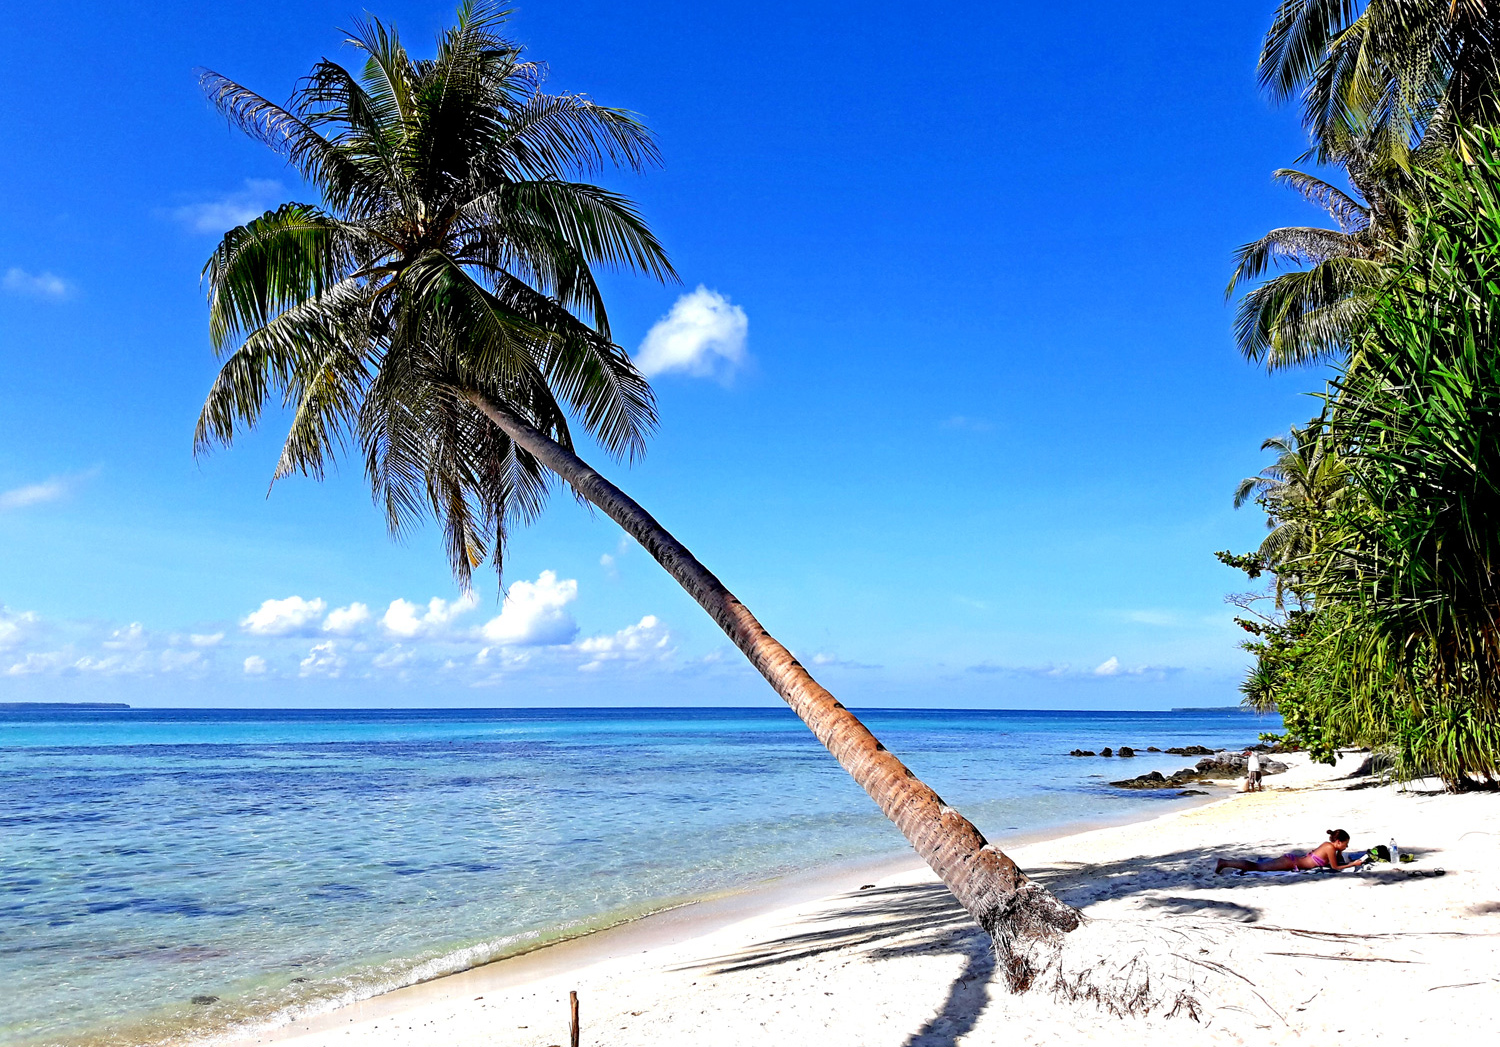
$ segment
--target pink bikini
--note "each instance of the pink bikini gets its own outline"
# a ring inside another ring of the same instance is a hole
[[[1298,852],[1292,852],[1284,855],[1283,857],[1294,860],[1305,858],[1309,858],[1315,862],[1318,867],[1326,867],[1328,864],[1327,860],[1316,854],[1310,854]]]

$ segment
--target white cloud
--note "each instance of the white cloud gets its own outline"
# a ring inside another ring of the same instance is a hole
[[[7,670],[7,674],[15,676],[26,675],[56,670],[66,664],[69,656],[64,652],[29,652],[23,660],[10,666]]]
[[[348,635],[371,618],[368,606],[359,602],[353,602],[349,606],[332,609],[322,624],[322,631],[339,635]]]
[[[167,649],[160,653],[160,664],[162,671],[169,672],[189,670],[203,667],[205,665],[201,650],[185,651]]]
[[[264,657],[255,655],[244,658],[243,667],[244,673],[248,675],[261,675],[266,673],[267,669],[267,663]]]
[[[189,639],[190,643],[196,647],[210,647],[217,646],[224,638],[225,634],[222,631],[210,634],[190,634]]]
[[[611,580],[620,578],[618,567],[619,560],[627,554],[634,543],[628,536],[621,536],[618,542],[614,553],[601,554],[599,562],[605,573]]]
[[[172,216],[196,232],[220,236],[232,228],[244,224],[261,215],[278,204],[282,191],[282,185],[276,180],[246,179],[241,190],[225,194],[217,199],[179,207],[172,211]]]
[[[146,646],[147,641],[143,624],[136,622],[122,628],[114,630],[108,639],[102,642],[102,646],[113,649],[125,649],[138,650]]]
[[[397,644],[376,655],[372,660],[373,666],[380,669],[390,669],[397,668],[414,660],[417,652],[404,648],[401,644]]]
[[[877,669],[883,667],[876,664],[862,663],[857,661],[841,658],[835,654],[823,652],[813,654],[811,660],[812,664],[819,667],[863,669]]]
[[[305,677],[310,676],[319,676],[338,677],[347,663],[347,659],[339,653],[334,640],[313,645],[306,658],[300,661],[300,675]]]
[[[986,662],[968,666],[965,670],[970,673],[1076,680],[1080,679],[1141,678],[1161,679],[1185,671],[1182,667],[1163,665],[1142,665],[1131,667],[1122,664],[1117,657],[1113,656],[1091,670],[1084,668],[1074,668],[1068,663],[1028,666],[1009,665]]]
[[[0,283],[7,292],[28,297],[52,300],[60,300],[65,298],[71,293],[71,285],[63,279],[50,272],[44,271],[34,274],[17,267],[10,267],[6,272]]]
[[[726,379],[746,358],[748,319],[743,309],[733,304],[725,297],[700,285],[695,291],[681,295],[668,314],[650,328],[635,357],[635,363],[645,375],[651,376],[670,371],[683,371],[693,376]]]
[[[670,654],[670,634],[655,616],[647,615],[637,623],[613,634],[586,638],[576,645],[578,650],[590,656],[589,661],[579,666],[580,671],[590,672],[599,670],[606,662],[627,659],[663,658]]]
[[[419,605],[403,599],[393,600],[381,620],[381,624],[388,633],[401,638],[411,638],[421,635],[429,635],[440,631],[458,617],[473,609],[477,604],[477,598],[471,591],[450,602],[434,597],[428,603],[426,612],[419,614]]]
[[[17,645],[24,639],[38,619],[33,612],[13,612],[0,605],[0,649]]]
[[[481,631],[485,639],[503,645],[557,645],[569,643],[577,633],[578,627],[571,615],[563,608],[577,597],[577,580],[559,580],[555,572],[544,569],[535,582],[517,581],[510,586],[499,615],[484,624]]]
[[[321,615],[326,605],[321,598],[306,600],[296,595],[283,599],[267,599],[258,609],[247,616],[240,623],[245,630],[253,634],[267,636],[289,635],[307,630],[311,622]]]
[[[0,512],[12,511],[59,500],[67,496],[81,480],[92,474],[91,472],[72,476],[55,476],[41,482],[26,485],[0,492]]]

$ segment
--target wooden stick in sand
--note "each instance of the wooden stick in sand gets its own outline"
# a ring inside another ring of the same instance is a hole
[[[578,995],[576,991],[570,991],[569,995],[570,1007],[570,1047],[579,1047],[580,1039],[579,1008]]]

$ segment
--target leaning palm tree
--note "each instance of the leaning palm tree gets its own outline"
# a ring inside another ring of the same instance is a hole
[[[593,268],[610,265],[668,279],[674,275],[661,246],[625,197],[576,179],[611,165],[640,168],[657,160],[651,135],[632,114],[576,96],[544,93],[541,70],[500,34],[502,11],[470,1],[440,39],[435,60],[412,60],[393,30],[374,20],[358,25],[349,42],[367,57],[358,75],[329,60],[320,61],[283,107],[214,72],[202,74],[207,94],[232,123],[281,154],[321,196],[321,203],[288,203],[228,232],[206,266],[212,340],[225,361],[198,420],[196,447],[229,444],[278,395],[291,411],[289,430],[275,474],[322,476],[327,463],[349,444],[359,447],[374,497],[397,535],[430,515],[442,529],[454,573],[464,585],[487,558],[500,565],[509,528],[536,518],[555,479],[617,521],[692,595],[895,824],[993,940],[1012,989],[1023,990],[1078,915],[1033,881],[879,743],[672,534],[577,454],[572,427],[580,426],[607,455],[628,460],[640,454],[656,419],[651,389],[613,340]]]

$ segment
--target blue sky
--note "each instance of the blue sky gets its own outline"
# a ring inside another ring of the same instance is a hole
[[[1229,505],[1234,482],[1264,465],[1258,442],[1312,413],[1313,372],[1269,377],[1237,358],[1222,293],[1232,249],[1275,225],[1315,223],[1317,214],[1268,178],[1304,148],[1295,112],[1273,109],[1256,91],[1253,62],[1272,4],[1038,5],[718,5],[525,0],[510,29],[551,71],[551,85],[639,111],[661,138],[663,169],[608,181],[635,196],[672,254],[682,286],[615,276],[606,281],[617,338],[658,370],[662,430],[643,463],[605,469],[669,526],[849,705],[1141,708],[1232,704],[1244,657],[1222,595],[1244,584],[1211,553],[1258,542],[1262,521]],[[206,65],[280,99],[319,56],[355,61],[337,30],[362,12],[355,2],[87,5],[64,29],[43,5],[12,6],[0,122],[0,458],[0,700],[119,700],[158,705],[748,704],[775,701],[691,601],[608,521],[562,499],[510,544],[506,604],[492,576],[468,599],[455,588],[434,534],[391,543],[353,465],[323,483],[287,480],[266,497],[278,418],[231,450],[193,460],[191,426],[215,371],[197,273],[223,228],[262,207],[308,195],[273,154],[227,129],[199,95],[193,70]],[[452,13],[449,3],[389,2],[370,7],[421,53]]]

